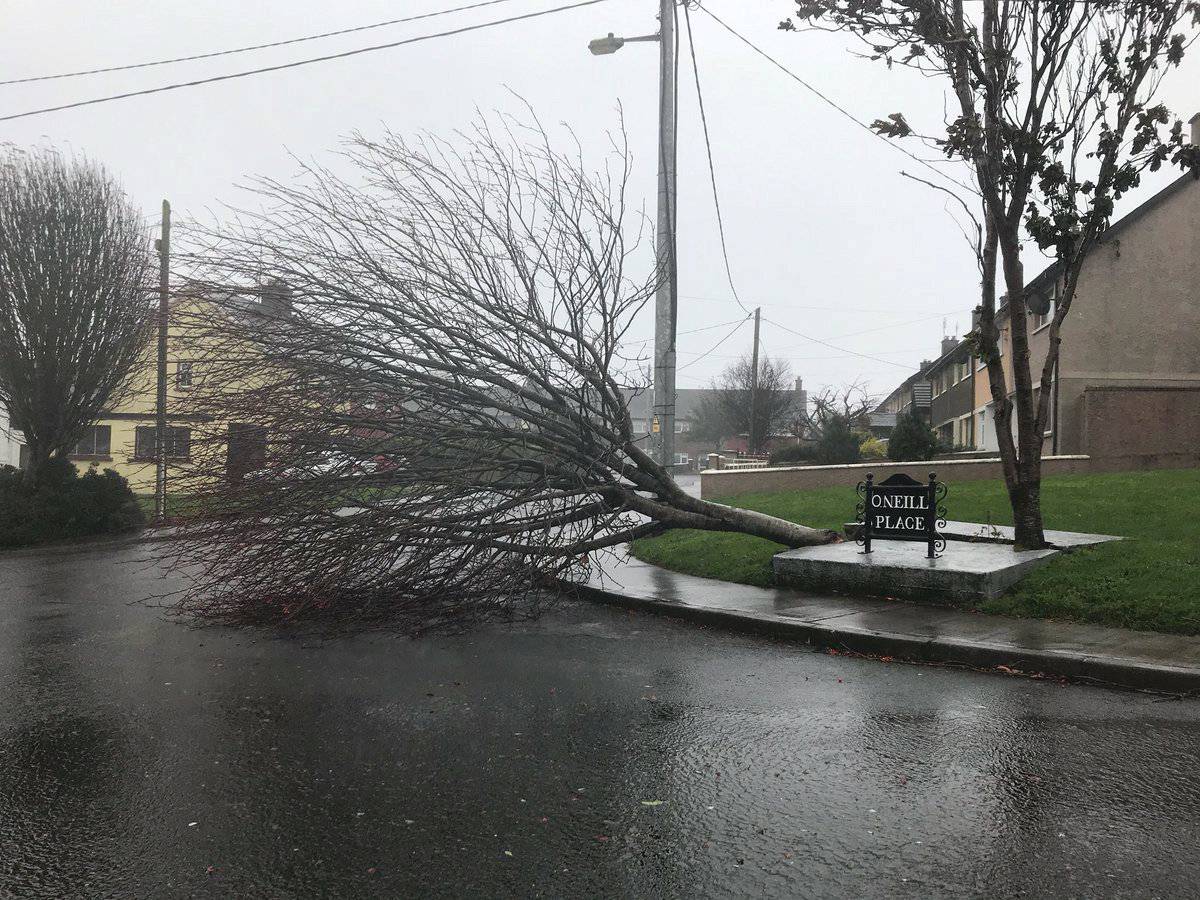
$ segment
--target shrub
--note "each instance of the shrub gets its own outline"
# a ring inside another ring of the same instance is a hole
[[[895,427],[890,437],[886,453],[890,459],[898,461],[927,460],[932,458],[939,448],[939,438],[928,423],[915,412],[911,411],[899,416]]]
[[[863,460],[881,460],[888,457],[887,445],[882,441],[870,435],[865,435],[860,444],[860,455]]]
[[[847,418],[839,415],[829,415],[822,424],[820,436],[817,443],[815,461],[822,465],[844,464],[858,462],[860,458],[860,437],[851,428]]]
[[[51,458],[43,470],[42,477],[36,485],[31,484],[21,471],[8,466],[0,466],[0,547],[18,547],[58,540],[124,532],[144,524],[145,518],[137,499],[124,478],[110,468],[101,473],[92,467],[81,477],[70,462],[64,459]]]
[[[793,465],[805,462],[812,462],[814,455],[814,447],[794,443],[778,448],[771,452],[769,462],[771,466],[780,466]]]

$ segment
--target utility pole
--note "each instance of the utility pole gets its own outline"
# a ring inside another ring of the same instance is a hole
[[[654,415],[660,425],[656,449],[658,462],[665,467],[674,465],[676,386],[677,274],[676,257],[676,192],[675,25],[675,0],[660,0],[660,33],[659,152],[656,244],[659,279],[655,302],[655,358],[653,391]]]
[[[756,432],[758,427],[757,412],[759,388],[759,345],[760,323],[760,308],[756,307],[754,314],[754,331],[752,353],[752,366],[750,412],[750,425],[748,439],[748,452],[755,452],[758,445]]]
[[[156,471],[155,520],[160,523],[165,519],[166,507],[166,414],[167,392],[167,349],[169,294],[170,230],[170,204],[165,198],[162,203],[161,237],[157,242],[160,266],[159,281],[156,422]]]
[[[656,264],[658,280],[655,302],[655,346],[653,384],[653,414],[650,438],[652,455],[663,467],[674,465],[676,385],[677,272],[676,259],[676,137],[675,70],[675,11],[678,0],[659,0],[660,29],[657,34],[626,38],[611,34],[589,41],[589,51],[596,56],[615,54],[625,43],[659,41],[660,47],[658,166]]]

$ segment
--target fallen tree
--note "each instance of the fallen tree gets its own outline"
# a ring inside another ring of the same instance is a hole
[[[243,212],[235,225],[193,232],[183,259],[193,296],[190,345],[204,349],[193,369],[191,458],[175,485],[193,495],[197,514],[170,549],[194,580],[182,609],[237,620],[356,616],[422,627],[534,609],[546,582],[580,580],[605,549],[673,528],[739,531],[792,547],[836,541],[837,534],[690,497],[650,455],[626,408],[641,361],[622,354],[624,335],[657,284],[658,272],[640,280],[630,276],[643,234],[624,220],[630,158],[622,140],[603,169],[589,173],[579,158],[556,152],[541,129],[522,130],[532,143],[517,141],[513,130],[480,123],[459,146],[444,141],[354,137],[344,148],[354,179],[311,165],[297,181],[256,181],[262,212]]]

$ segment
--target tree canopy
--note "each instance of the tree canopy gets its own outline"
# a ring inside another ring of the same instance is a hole
[[[49,150],[27,152],[12,148],[0,155],[0,401],[8,410],[13,428],[21,431],[28,449],[27,475],[36,481],[51,455],[66,455],[101,414],[119,400],[131,371],[148,351],[153,266],[149,235],[138,210],[127,200],[119,184],[99,165]]]

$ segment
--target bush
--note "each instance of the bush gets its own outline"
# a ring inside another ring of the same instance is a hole
[[[916,413],[911,411],[898,417],[896,426],[891,434],[886,452],[890,459],[898,461],[929,460],[939,451],[939,440],[937,435],[926,421]]]
[[[68,460],[55,458],[49,461],[38,484],[32,485],[21,471],[8,466],[0,466],[0,547],[19,547],[59,540],[125,532],[144,524],[145,518],[139,503],[124,478],[110,468],[99,474],[93,466],[82,477]]]
[[[858,462],[860,458],[860,437],[852,430],[846,416],[830,415],[821,426],[821,433],[817,443],[815,461],[821,465],[845,464]]]
[[[879,460],[886,459],[888,455],[887,445],[882,441],[870,435],[865,435],[860,444],[860,455],[863,460]]]
[[[772,451],[769,458],[770,465],[775,466],[793,465],[812,461],[814,456],[814,447],[797,444],[789,444]]]

